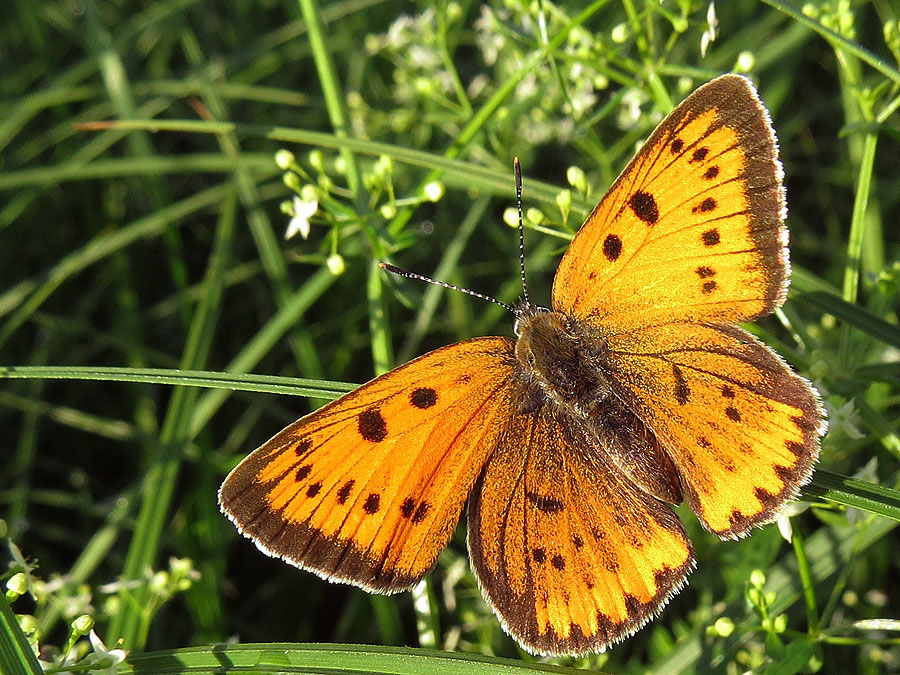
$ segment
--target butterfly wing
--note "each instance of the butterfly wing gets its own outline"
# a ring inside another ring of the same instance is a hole
[[[768,313],[783,302],[787,289],[788,267],[787,232],[783,225],[785,206],[776,141],[768,116],[749,80],[739,75],[724,75],[697,89],[661,123],[585,222],[568,249],[558,269],[553,286],[553,306],[557,310],[601,326],[610,332],[678,320],[733,323]]]
[[[683,584],[694,563],[691,547],[679,521],[669,507],[639,489],[615,468],[610,453],[590,431],[543,408],[540,412],[515,416],[506,428],[473,489],[468,514],[468,540],[471,560],[484,594],[500,618],[505,630],[529,651],[538,654],[576,654],[601,650],[643,626]]]
[[[218,495],[223,512],[264,552],[333,581],[349,583],[373,592],[392,593],[412,587],[434,564],[438,554],[448,542],[472,486],[510,411],[513,342],[500,337],[474,339],[433,351],[378,378],[287,427],[245,459],[226,478]]]
[[[784,302],[789,274],[782,174],[769,116],[748,79],[727,74],[697,89],[662,122],[584,224],[563,258],[553,285],[553,307],[598,328],[609,353],[609,381],[614,393],[653,431],[676,465],[687,502],[710,530],[723,537],[742,536],[751,526],[769,522],[810,477],[825,419],[815,392],[768,348],[741,329],[723,327],[770,312]]]
[[[784,503],[797,495],[800,486],[808,481],[819,450],[819,438],[825,431],[824,413],[817,396],[807,381],[793,372],[773,351],[741,328],[688,323],[676,323],[640,329],[608,338],[612,389],[654,433],[672,459],[680,476],[686,501],[708,529],[725,539],[742,536],[753,526],[773,521]]]

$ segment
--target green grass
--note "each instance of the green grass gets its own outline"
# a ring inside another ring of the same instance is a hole
[[[686,589],[646,628],[601,656],[556,661],[565,668],[595,667],[611,672],[882,672],[900,669],[900,608],[896,526],[900,519],[900,328],[897,320],[900,261],[900,31],[895,4],[886,0],[793,4],[771,0],[718,2],[718,34],[701,55],[708,3],[681,0],[608,0],[586,3],[396,3],[365,0],[212,3],[207,0],[46,3],[29,0],[0,8],[0,282],[0,418],[5,432],[0,470],[0,531],[9,560],[0,577],[11,588],[0,602],[0,672],[38,673],[30,646],[57,665],[86,656],[90,624],[111,650],[121,644],[131,655],[119,668],[136,672],[562,672],[520,652],[485,605],[469,570],[462,526],[424,584],[411,594],[385,598],[330,584],[261,555],[218,511],[214,495],[223,476],[240,458],[299,415],[427,349],[479,334],[512,335],[509,318],[500,307],[382,275],[382,259],[514,302],[520,293],[516,235],[503,219],[513,201],[512,158],[523,160],[530,294],[546,304],[553,270],[574,230],[657,122],[694,87],[723,72],[745,70],[757,81],[778,131],[788,192],[794,282],[785,308],[751,327],[823,392],[831,421],[817,472],[792,523],[791,545],[771,525],[738,542],[719,542],[681,510],[700,562]],[[309,238],[283,239],[294,194],[319,199]],[[81,664],[101,666],[102,647]]]

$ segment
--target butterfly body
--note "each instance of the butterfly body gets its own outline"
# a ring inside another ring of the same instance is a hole
[[[591,437],[593,446],[602,447],[609,463],[627,476],[649,494],[669,503],[678,504],[683,500],[678,476],[673,463],[650,430],[613,392],[612,365],[602,330],[559,312],[523,307],[515,325],[519,334],[515,345],[517,379],[522,384],[513,407],[521,414],[544,413],[567,419],[570,425],[579,427],[579,434]]]
[[[218,496],[223,510],[262,551],[326,578],[385,594],[411,588],[433,567],[468,502],[468,547],[476,578],[504,628],[528,651],[541,654],[576,654],[602,650],[644,626],[684,584],[695,562],[692,546],[670,505],[685,502],[708,530],[728,540],[774,520],[810,477],[826,422],[816,392],[774,352],[736,324],[771,312],[785,300],[789,270],[781,167],[768,115],[747,78],[727,74],[697,89],[662,122],[587,219],[561,261],[553,286],[551,311],[524,304],[517,309],[516,338],[479,337],[430,352],[378,378],[290,425],[242,461],[225,480]]]
[[[527,391],[526,398],[541,404],[551,404],[584,417],[589,416],[595,407],[610,395],[610,384],[604,376],[605,354],[603,337],[599,330],[558,312],[540,311],[524,308],[517,321],[518,337],[515,348],[519,376]]]

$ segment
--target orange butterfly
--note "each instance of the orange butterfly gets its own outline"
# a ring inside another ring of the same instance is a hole
[[[219,496],[222,509],[262,551],[326,578],[384,594],[412,588],[434,565],[468,501],[468,544],[474,572],[505,630],[532,654],[576,654],[602,650],[639,629],[682,587],[695,562],[691,544],[669,505],[686,501],[705,527],[722,538],[736,538],[773,519],[810,477],[826,422],[816,392],[771,350],[735,323],[768,314],[785,302],[789,272],[782,172],[769,116],[748,79],[727,74],[697,89],[662,122],[586,221],[563,257],[553,284],[552,311],[524,303],[515,309],[517,339],[482,337],[438,349],[389,372],[287,427],[240,463],[224,481]]]

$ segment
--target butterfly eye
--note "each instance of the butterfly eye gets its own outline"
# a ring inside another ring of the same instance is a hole
[[[535,314],[546,313],[550,313],[552,310],[546,307],[534,305],[527,305],[523,311],[519,314],[518,314],[513,326],[514,333],[517,337],[521,337],[522,320]]]
[[[516,318],[515,322],[514,320],[513,330],[516,337],[521,337],[521,326],[520,319]]]

